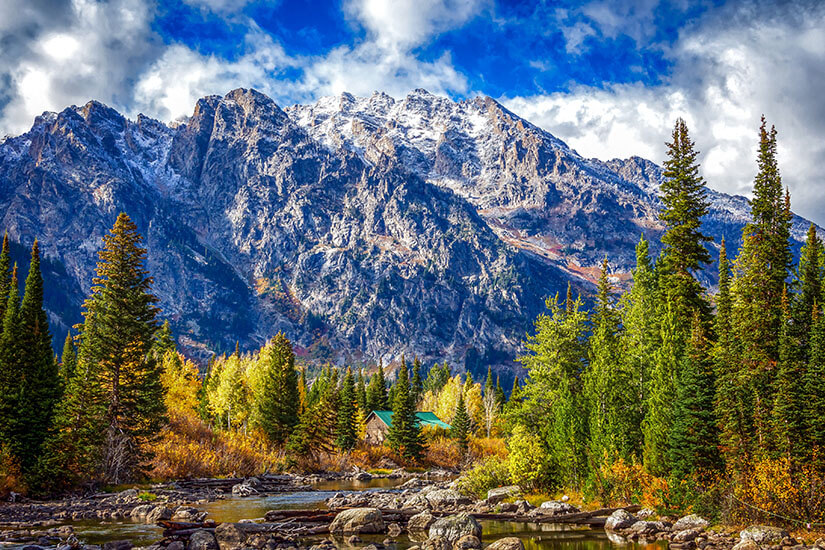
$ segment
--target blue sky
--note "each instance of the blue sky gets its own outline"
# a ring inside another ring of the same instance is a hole
[[[362,96],[380,90],[399,98],[418,86],[457,100],[482,94],[496,98],[519,115],[547,129],[586,156],[606,158],[640,155],[660,163],[674,118],[685,117],[701,152],[702,171],[711,187],[733,193],[749,193],[755,169],[755,137],[761,113],[779,129],[780,166],[798,212],[825,224],[825,183],[820,168],[825,162],[825,104],[820,97],[825,85],[825,6],[824,2],[601,0],[571,2],[482,0],[339,0],[335,1],[173,0],[6,0],[0,6],[0,135],[24,132],[38,113],[98,99],[133,117],[140,112],[169,122],[190,115],[196,99],[207,94],[223,94],[236,87],[256,87],[284,106],[346,91]]]

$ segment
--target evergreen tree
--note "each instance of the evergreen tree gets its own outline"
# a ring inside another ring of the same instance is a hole
[[[468,440],[470,424],[470,419],[467,411],[463,392],[459,394],[459,398],[454,417],[451,426],[450,435],[458,442],[462,455],[466,454],[468,447]]]
[[[690,330],[690,321],[694,310],[698,310],[705,320],[710,314],[709,307],[703,296],[703,289],[693,273],[712,260],[703,243],[712,240],[701,232],[701,219],[708,211],[705,185],[699,173],[699,165],[696,161],[698,154],[694,149],[694,142],[690,139],[685,121],[679,117],[672,134],[672,142],[668,144],[667,159],[664,164],[664,180],[660,188],[663,207],[660,217],[667,227],[662,239],[663,248],[662,257],[666,272],[664,281],[666,292],[676,311],[676,319],[680,328],[686,335]]]
[[[748,396],[747,410],[750,418],[744,423],[749,432],[743,435],[743,443],[748,452],[767,450],[773,425],[772,421],[774,380],[779,359],[779,344],[783,315],[783,295],[792,260],[789,243],[791,216],[788,197],[784,194],[776,160],[776,131],[772,128],[769,133],[763,116],[760,132],[760,142],[758,159],[759,171],[755,179],[751,209],[752,221],[744,227],[742,246],[735,263],[734,280],[732,286],[732,324],[737,347],[736,362],[739,380],[743,393]]]
[[[651,375],[650,389],[647,396],[646,414],[642,426],[644,441],[644,462],[648,470],[655,475],[664,476],[670,471],[669,456],[669,439],[673,424],[673,406],[676,396],[679,365],[683,357],[685,343],[680,328],[675,309],[668,301],[661,325],[661,345],[657,351],[656,358]]]
[[[23,369],[23,381],[20,407],[18,411],[20,422],[27,428],[19,434],[21,450],[20,463],[25,474],[31,471],[51,430],[55,405],[60,397],[61,385],[51,343],[51,336],[48,325],[48,317],[43,307],[43,281],[40,269],[39,243],[35,240],[32,250],[29,271],[26,281],[24,295],[20,308],[20,341]]]
[[[73,339],[70,332],[67,332],[61,356],[59,375],[64,388],[67,386],[69,381],[75,373],[77,365],[77,355]]]
[[[446,384],[450,377],[450,370],[449,365],[445,362],[443,366],[435,364],[428,372],[425,384],[425,390],[434,393],[436,393],[442,389]]]
[[[484,388],[484,394],[487,395],[488,393],[495,392],[495,388],[492,375],[492,371],[491,366],[488,365],[488,370]]]
[[[583,394],[589,412],[588,425],[589,437],[588,446],[590,459],[594,462],[593,467],[598,467],[605,459],[610,460],[618,457],[629,459],[639,438],[635,432],[641,419],[634,416],[635,394],[632,378],[622,363],[623,353],[619,329],[619,316],[612,304],[612,288],[608,278],[608,263],[606,257],[602,264],[594,313],[592,335],[589,341],[589,364],[583,375]]]
[[[793,300],[792,307],[792,321],[789,327],[789,337],[795,341],[795,351],[800,362],[807,363],[809,355],[809,338],[813,323],[813,315],[822,300],[822,283],[823,279],[822,258],[822,243],[817,234],[815,226],[811,224],[808,231],[805,243],[801,251],[796,284],[798,291]]]
[[[503,408],[506,401],[506,397],[503,389],[500,382],[500,375],[497,375],[496,380],[495,393],[497,402],[499,409]]]
[[[387,433],[387,440],[391,448],[405,459],[416,461],[420,459],[424,448],[423,437],[414,409],[411,404],[410,393],[410,386],[406,364],[402,359],[401,366],[395,386],[391,425]]]
[[[357,440],[357,428],[356,424],[357,406],[357,401],[355,387],[355,382],[350,368],[347,368],[346,374],[344,378],[339,397],[338,418],[336,434],[336,444],[341,450],[348,451],[355,447]]]
[[[309,393],[306,376],[306,368],[300,368],[300,375],[298,387],[299,403],[299,410],[301,415],[305,411],[309,403],[308,404],[309,399],[308,394]]]
[[[89,383],[97,383],[98,374],[106,395],[106,410],[104,419],[95,429],[104,436],[101,473],[104,480],[111,483],[119,483],[142,476],[150,456],[149,444],[155,441],[165,420],[165,409],[159,363],[149,354],[156,329],[157,299],[151,293],[152,279],[145,268],[146,250],[140,246],[142,239],[135,225],[125,213],[120,213],[109,235],[105,236],[90,297],[84,303],[86,324],[93,320],[93,330],[83,327],[78,363],[82,374],[90,378]],[[95,415],[97,410],[77,411],[80,415]],[[70,384],[70,391],[77,391],[77,385]]]
[[[773,412],[773,443],[780,454],[797,464],[804,460],[808,448],[805,441],[806,430],[804,414],[804,387],[805,371],[799,350],[799,342],[793,336],[793,323],[790,318],[787,292],[784,296],[785,319],[782,324],[779,345],[779,360],[775,382]]]
[[[272,443],[284,443],[299,421],[299,405],[298,374],[294,365],[294,355],[291,343],[281,331],[272,340],[269,346],[262,351],[260,360],[266,363],[263,386],[260,395],[255,397],[257,411],[256,422]]]
[[[167,352],[176,350],[176,345],[168,319],[164,321],[160,328],[156,331],[151,352],[156,358],[163,358]]]
[[[805,396],[803,401],[804,411],[804,418],[807,423],[806,445],[808,449],[818,449],[819,454],[818,459],[820,469],[825,465],[825,315],[816,313],[811,334],[810,358],[804,380]]]
[[[4,318],[6,305],[12,282],[12,268],[9,245],[8,234],[6,231],[3,238],[2,247],[0,250],[0,319]]]
[[[370,412],[367,407],[367,396],[365,384],[363,374],[363,370],[359,368],[359,372],[357,384],[356,389],[356,398],[358,405],[359,409],[365,418]]]
[[[21,422],[19,411],[23,390],[24,369],[20,325],[20,303],[17,274],[17,265],[15,264],[12,270],[9,289],[4,309],[3,330],[0,336],[0,442],[11,454],[19,464],[19,458],[24,451],[21,434],[25,427]]]
[[[413,401],[414,408],[416,407],[423,395],[423,382],[421,374],[421,364],[417,356],[414,359],[411,383],[411,398]]]
[[[371,376],[367,389],[367,407],[370,412],[374,410],[387,410],[387,391],[382,361],[380,359],[377,372]]]
[[[691,338],[679,377],[669,443],[669,461],[673,478],[677,480],[708,480],[722,467],[718,447],[717,420],[714,413],[715,381],[705,330],[697,312],[694,316]]]

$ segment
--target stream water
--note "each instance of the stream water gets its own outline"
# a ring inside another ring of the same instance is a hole
[[[209,517],[218,522],[236,522],[242,519],[262,518],[268,510],[289,509],[325,508],[324,501],[337,492],[388,490],[405,480],[376,479],[368,482],[342,481],[319,483],[313,487],[317,490],[258,497],[229,498],[212,502],[198,507],[209,513]],[[616,546],[602,529],[591,529],[585,526],[520,523],[493,521],[482,521],[484,545],[506,536],[517,536],[523,540],[526,550],[607,550]],[[113,521],[80,521],[72,523],[78,538],[88,543],[99,544],[115,540],[129,540],[137,546],[148,545],[162,537],[162,529],[156,526],[127,520]],[[646,545],[630,543],[620,545],[627,550],[666,550],[667,546],[663,541]],[[394,550],[404,550],[418,543],[403,535],[398,538]],[[363,545],[384,541],[385,535],[362,535]],[[339,546],[344,546],[343,541],[339,541]]]

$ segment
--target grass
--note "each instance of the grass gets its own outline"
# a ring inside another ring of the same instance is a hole
[[[145,502],[152,502],[156,500],[157,500],[158,496],[156,494],[146,491],[141,491],[136,497]]]
[[[391,473],[392,471],[391,469],[377,468],[373,469],[366,470],[371,474],[374,475],[386,475]]]

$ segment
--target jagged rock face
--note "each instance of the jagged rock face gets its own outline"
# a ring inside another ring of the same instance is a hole
[[[643,159],[604,162],[582,158],[560,141],[484,97],[458,103],[418,90],[399,102],[383,94],[357,99],[348,94],[285,110],[257,91],[238,89],[226,95],[201,98],[188,122],[173,127],[140,115],[134,122],[96,101],[38,117],[29,133],[0,141],[0,220],[13,239],[27,246],[37,236],[50,263],[46,282],[66,291],[48,300],[56,341],[79,319],[82,297],[89,289],[101,239],[121,210],[129,213],[145,236],[156,294],[182,345],[196,357],[233,348],[236,340],[249,349],[283,329],[309,361],[391,360],[414,355],[482,373],[488,364],[511,369],[522,339],[548,295],[563,291],[569,280],[582,292],[592,288],[597,263],[606,253],[620,271],[632,268],[633,248],[643,229],[655,240],[661,228],[656,218],[661,168]],[[707,220],[714,236],[725,234],[734,243],[748,214],[746,199],[713,193],[713,210]],[[798,219],[795,235],[801,236],[806,226]]]

